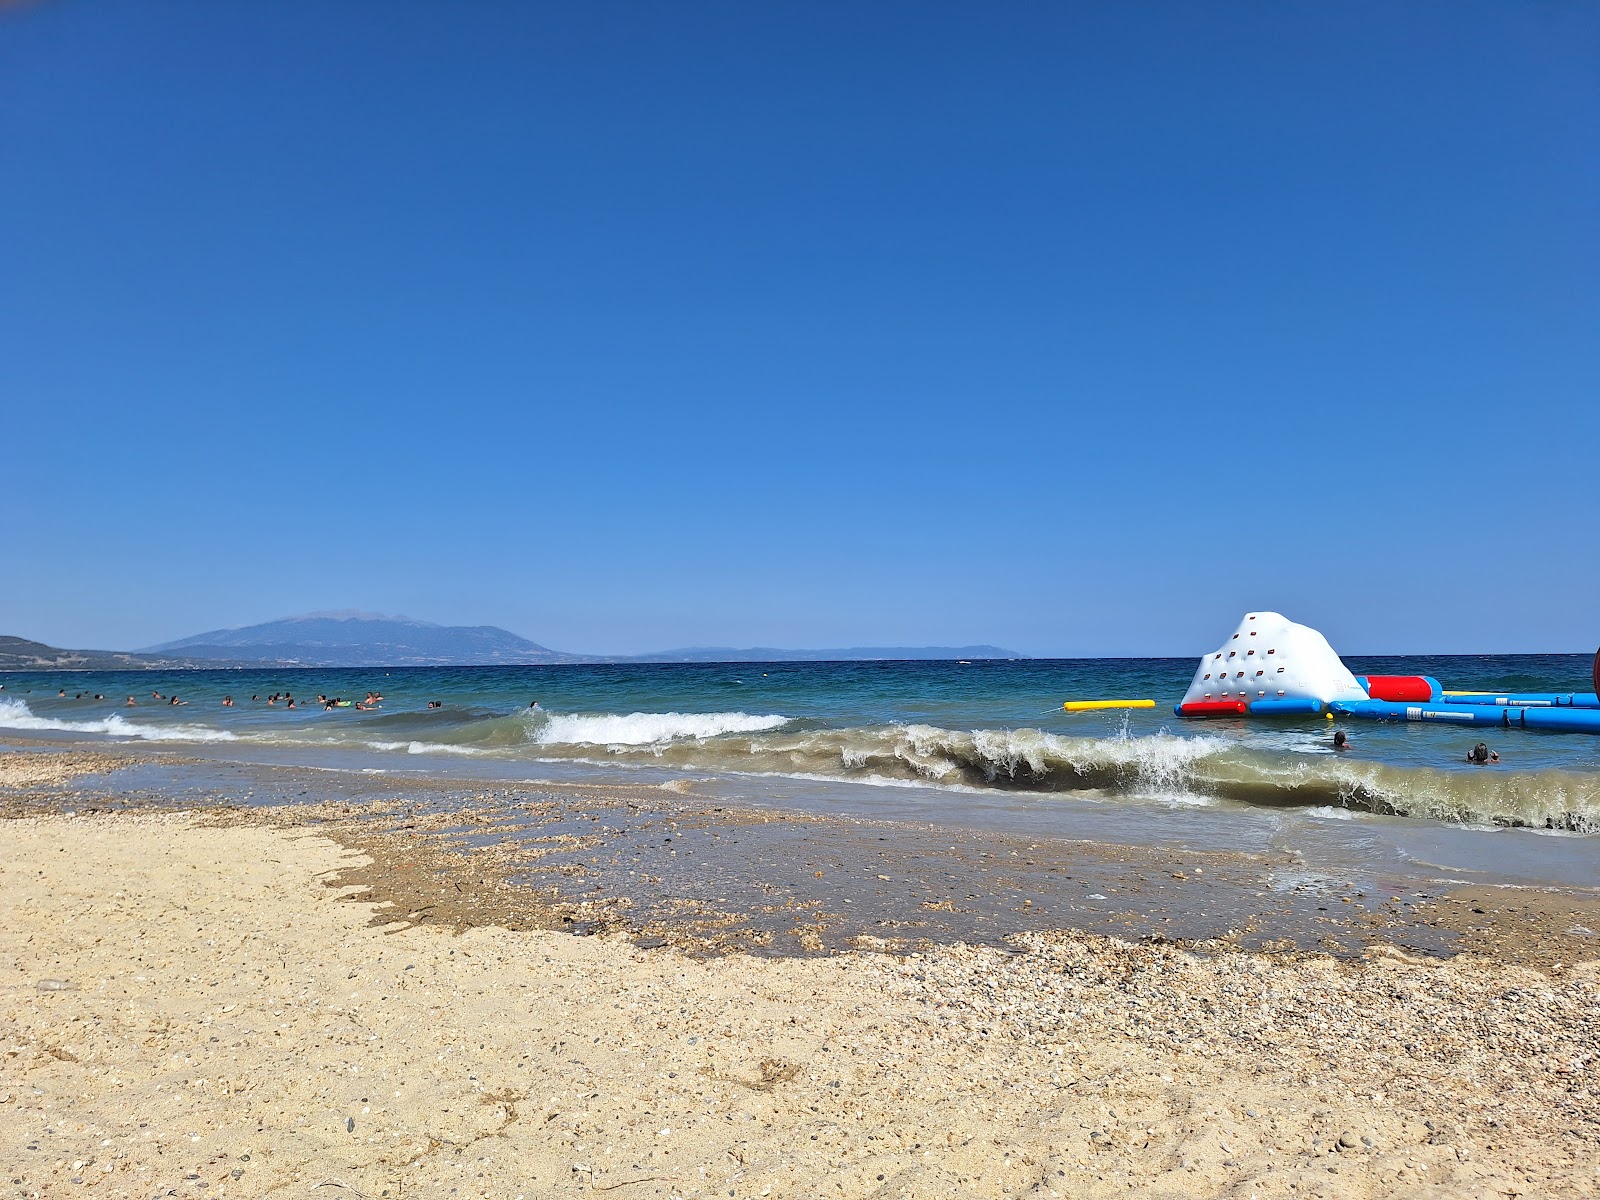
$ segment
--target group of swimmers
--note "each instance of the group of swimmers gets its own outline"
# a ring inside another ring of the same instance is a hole
[[[163,695],[157,691],[152,691],[152,699],[159,702],[163,701],[169,706],[187,705],[189,702],[181,699],[175,694],[169,697]],[[124,707],[134,707],[137,703],[133,696],[129,695],[125,702]],[[104,699],[97,695],[95,699]]]
[[[315,699],[326,711],[352,707],[360,711],[371,711],[379,708],[384,696],[369,690],[363,701],[352,701],[320,694]],[[294,697],[288,692],[270,694],[265,703],[273,708],[282,700],[286,709],[296,709],[298,705]],[[154,690],[151,694],[153,701],[164,701],[170,706],[185,705],[189,703],[175,695],[167,697]],[[235,707],[235,701],[231,695],[226,695],[221,702],[223,707]],[[124,707],[138,706],[134,696],[128,695]],[[259,693],[251,696],[253,702],[261,703]],[[82,699],[88,693],[79,693],[74,699]],[[92,698],[103,701],[104,695],[97,694]],[[60,698],[66,698],[66,693],[64,689],[59,692]]]
[[[1500,758],[1497,751],[1491,750],[1484,742],[1479,742],[1466,754],[1466,761],[1475,765],[1488,765],[1498,763]],[[1347,734],[1340,729],[1333,734],[1332,747],[1335,752],[1349,751],[1350,745]]]

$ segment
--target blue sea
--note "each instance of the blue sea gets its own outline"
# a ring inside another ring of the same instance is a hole
[[[204,759],[456,779],[618,783],[685,788],[735,801],[879,819],[976,825],[1091,839],[1312,853],[1318,862],[1401,858],[1472,876],[1488,871],[1517,881],[1600,884],[1600,737],[1307,718],[1186,720],[1172,715],[1198,660],[1171,659],[579,665],[520,667],[0,673],[0,735],[76,743],[157,743]],[[1356,674],[1429,674],[1458,689],[1588,690],[1591,660],[1579,655],[1347,658]],[[1068,714],[1064,699],[1149,698],[1156,708]],[[384,697],[375,710],[324,709],[317,695],[360,701],[371,691]],[[1468,765],[1465,752],[1482,739],[1502,755],[1494,768]],[[1352,750],[1334,754],[1330,737],[1337,727],[1349,733]]]

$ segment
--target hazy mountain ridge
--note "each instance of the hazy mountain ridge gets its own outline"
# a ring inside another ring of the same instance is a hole
[[[248,659],[288,665],[328,666],[487,665],[522,665],[582,661],[587,658],[555,651],[494,626],[444,626],[400,616],[386,617],[375,614],[310,614],[241,628],[211,631],[149,648],[146,652],[178,652],[197,659]]]
[[[263,666],[343,667],[536,665],[578,663],[797,662],[912,659],[963,660],[1023,658],[1027,656],[987,644],[958,647],[862,647],[810,650],[769,648],[692,647],[632,656],[585,655],[555,651],[495,626],[443,626],[406,617],[354,612],[308,614],[245,627],[210,631],[133,652],[65,650],[15,637],[0,638],[0,670],[76,670],[184,669]]]
[[[0,636],[0,670],[110,670],[183,669],[204,666],[233,665],[199,662],[184,657],[95,650],[68,650],[17,637]]]

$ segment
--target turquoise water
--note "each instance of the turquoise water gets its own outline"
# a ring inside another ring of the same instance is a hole
[[[1469,827],[1520,827],[1585,835],[1600,831],[1600,737],[1495,730],[1495,736],[1437,726],[1312,719],[1190,721],[1172,715],[1198,660],[1176,659],[621,665],[527,667],[0,673],[0,738],[9,733],[71,741],[157,742],[217,755],[316,765],[516,777],[558,769],[566,779],[768,778],[788,793],[805,783],[920,789],[958,812],[972,795],[1050,796],[1198,808],[1366,813]],[[1355,673],[1432,674],[1451,688],[1586,690],[1590,683],[1587,655],[1348,658]],[[1075,714],[1060,711],[1063,699],[1153,698],[1156,709]],[[323,710],[317,694],[360,700],[370,690],[385,697],[377,711]],[[1481,736],[1502,753],[1499,767],[1469,767],[1464,752]],[[1354,749],[1335,755],[1330,744],[1334,728],[1346,729]],[[276,692],[294,695],[298,707],[265,703]],[[176,707],[153,698],[156,693],[188,702]]]

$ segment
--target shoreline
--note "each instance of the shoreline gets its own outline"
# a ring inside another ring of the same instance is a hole
[[[1336,872],[1316,872],[1289,855],[1117,843],[737,805],[698,794],[688,778],[665,786],[567,783],[525,785],[221,763],[160,751],[70,750],[42,745],[0,753],[0,817],[64,811],[206,810],[213,821],[316,829],[374,860],[360,880],[376,898],[456,930],[481,925],[581,932],[619,931],[689,952],[804,956],[864,948],[901,952],[954,942],[1000,946],[1016,935],[1069,929],[1211,953],[1244,950],[1350,958],[1387,949],[1433,959],[1468,951],[1547,970],[1600,958],[1600,889],[1469,885],[1399,876],[1364,881]]]
[[[314,828],[239,820],[232,813],[98,812],[0,821],[4,1028],[0,1099],[14,1134],[0,1142],[0,1163],[21,1194],[167,1195],[288,1195],[318,1183],[370,1197],[447,1195],[809,1196],[1414,1195],[1589,1195],[1600,1187],[1600,1129],[1592,1094],[1600,963],[1549,974],[1485,959],[1419,961],[1394,952],[1344,962],[1320,955],[1207,954],[1070,932],[1021,934],[1002,948],[953,944],[902,954],[851,952],[827,957],[687,956],[669,945],[645,950],[622,935],[409,924],[398,907],[375,908],[360,880],[376,864]]]

